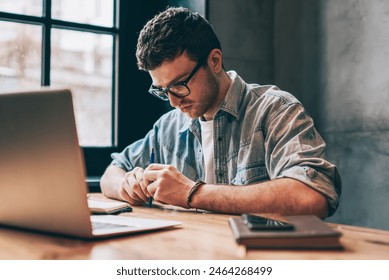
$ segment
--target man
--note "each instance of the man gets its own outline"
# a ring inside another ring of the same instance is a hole
[[[315,129],[312,120],[296,98],[274,86],[262,86],[254,84],[247,84],[233,71],[226,72],[223,67],[223,58],[220,43],[210,24],[198,14],[183,8],[169,8],[155,17],[146,24],[139,35],[136,55],[139,69],[149,72],[152,82],[149,92],[155,96],[170,103],[175,109],[162,116],[154,125],[153,129],[142,139],[125,148],[121,153],[113,154],[113,161],[101,179],[101,189],[106,196],[127,201],[134,205],[143,205],[150,197],[161,203],[226,213],[242,213],[246,212],[292,214],[313,214],[323,218],[333,214],[337,207],[341,189],[341,183],[336,167],[324,158],[325,143]],[[149,164],[151,152],[155,158],[155,164]]]

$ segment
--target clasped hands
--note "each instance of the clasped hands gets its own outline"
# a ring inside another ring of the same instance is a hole
[[[168,204],[187,208],[186,200],[191,187],[196,183],[184,175],[174,167],[170,165],[156,164],[151,164],[145,169],[137,167],[125,174],[121,183],[119,195],[124,200],[133,205],[142,205],[147,202],[149,197],[151,197],[156,201],[164,204]]]

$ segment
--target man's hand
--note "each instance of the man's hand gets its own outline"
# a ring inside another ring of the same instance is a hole
[[[234,214],[249,213],[275,213],[283,215],[315,215],[321,218],[326,218],[328,211],[328,202],[325,196],[299,181],[291,178],[280,178],[273,180],[251,184],[243,187],[239,186],[216,184],[212,185],[206,184],[197,192],[191,205],[195,208],[217,212]],[[141,205],[148,201],[148,197],[152,196],[157,201],[186,208],[186,200],[190,190],[196,184],[172,166],[158,164],[152,164],[144,170],[140,167],[128,172],[112,164],[107,168],[101,180],[101,189],[107,197],[128,201],[131,205]]]
[[[121,199],[127,201],[133,205],[141,205],[149,200],[147,198],[151,196],[147,190],[147,186],[144,180],[144,169],[137,167],[131,171],[126,173],[125,174],[121,183],[120,192],[119,190],[119,195]]]
[[[190,190],[194,185],[196,183],[185,176],[179,171],[174,167],[169,165],[155,164],[151,164],[144,170],[143,177],[147,186],[147,191],[154,199],[154,200],[162,203],[174,205],[183,207],[187,208],[186,200]]]

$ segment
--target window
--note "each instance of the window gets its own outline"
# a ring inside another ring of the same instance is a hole
[[[20,1],[0,0],[0,42],[2,47],[0,51],[0,88],[2,92],[36,88],[43,86],[70,88],[73,94],[73,99],[80,145],[84,147],[110,147],[116,145],[115,119],[116,85],[116,45],[118,34],[118,29],[116,23],[116,0],[29,0]]]
[[[16,90],[36,88],[42,86],[68,87],[73,93],[79,141],[84,151],[88,176],[92,177],[101,175],[111,160],[110,153],[122,150],[127,145],[144,136],[158,118],[167,110],[164,103],[147,93],[151,80],[148,74],[137,69],[135,54],[138,33],[147,21],[164,8],[176,4],[171,0],[149,1],[108,0],[26,0],[20,1],[0,0],[0,93]],[[205,8],[205,0],[201,7]]]
[[[2,46],[0,49],[0,88],[2,92],[16,90],[23,88],[35,88],[40,86],[41,79],[40,75],[41,71],[41,60],[40,58],[42,50],[42,34],[41,27],[36,25],[3,21],[0,21],[0,30],[3,30],[0,34],[0,45]]]

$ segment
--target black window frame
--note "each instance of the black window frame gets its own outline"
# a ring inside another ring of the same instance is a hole
[[[42,26],[42,54],[41,85],[46,86],[50,85],[51,54],[50,50],[51,36],[51,29],[56,28],[79,31],[83,31],[101,34],[109,34],[114,36],[113,56],[112,91],[113,108],[112,113],[112,146],[92,147],[82,147],[86,163],[86,170],[90,184],[94,188],[98,189],[99,178],[111,161],[111,153],[121,151],[129,144],[143,137],[150,130],[157,119],[168,110],[165,103],[156,99],[147,92],[151,81],[149,74],[138,70],[136,64],[135,52],[138,35],[144,24],[157,13],[169,6],[177,5],[192,8],[198,8],[192,5],[190,1],[181,1],[165,0],[149,2],[145,1],[114,0],[113,28],[59,20],[51,18],[51,4],[53,0],[42,0],[43,6],[42,16],[37,16],[9,13],[0,11],[0,21],[9,21]],[[204,0],[200,6],[207,12],[208,2]]]
[[[12,13],[0,11],[0,21],[11,22],[39,26],[42,28],[41,50],[41,86],[50,86],[51,82],[51,38],[52,30],[56,29],[78,31],[99,34],[110,35],[113,37],[112,56],[112,76],[111,95],[113,107],[112,108],[112,115],[111,146],[94,147],[92,146],[84,147],[87,171],[93,175],[97,176],[99,172],[104,166],[97,167],[95,163],[97,158],[101,158],[112,151],[118,144],[117,114],[118,84],[118,73],[117,73],[119,57],[118,56],[119,28],[119,21],[118,16],[119,0],[113,0],[113,27],[108,27],[95,25],[61,20],[52,18],[52,0],[42,0],[42,15],[37,16],[17,13]]]

